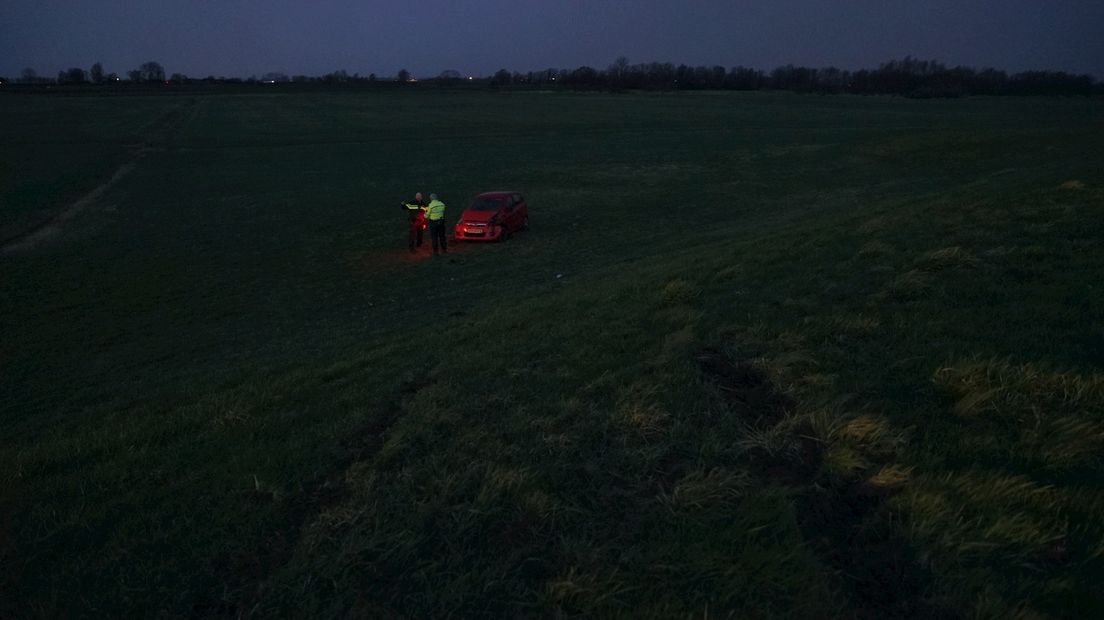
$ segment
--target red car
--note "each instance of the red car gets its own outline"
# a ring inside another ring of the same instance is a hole
[[[459,241],[479,240],[484,241],[506,241],[515,231],[528,229],[528,208],[524,197],[520,192],[504,191],[480,193],[462,214],[454,229],[454,238]]]

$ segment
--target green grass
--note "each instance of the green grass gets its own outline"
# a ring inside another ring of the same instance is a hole
[[[0,591],[0,615],[604,615],[1086,617],[1104,612],[1097,585],[1104,576],[1104,406],[1103,131],[1098,100],[982,99],[939,101],[748,94],[443,93],[415,92],[114,98],[0,97],[6,135],[0,142],[0,222],[13,236],[29,229],[133,159],[136,169],[36,248],[0,257]],[[514,187],[529,195],[533,230],[505,244],[465,246],[437,261],[407,255],[399,201],[416,190],[439,192],[453,221],[470,195]]]

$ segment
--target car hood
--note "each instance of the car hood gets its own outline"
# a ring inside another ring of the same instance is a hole
[[[483,211],[465,210],[462,215],[461,219],[464,221],[485,223],[490,221],[494,217],[500,213],[499,211]]]

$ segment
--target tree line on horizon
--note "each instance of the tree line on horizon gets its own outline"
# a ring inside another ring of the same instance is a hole
[[[449,70],[419,81],[447,85],[466,85],[496,88],[558,88],[623,91],[632,90],[732,90],[743,91],[772,90],[827,94],[885,94],[912,97],[957,97],[973,95],[1088,95],[1104,93],[1104,85],[1088,74],[1073,74],[1062,71],[1026,71],[1012,74],[994,68],[950,67],[937,61],[906,58],[881,64],[877,69],[848,70],[785,65],[768,72],[750,67],[698,66],[657,62],[632,64],[624,57],[619,57],[604,70],[586,66],[570,69],[547,69],[522,73],[501,69],[489,77],[465,77],[457,71]],[[418,81],[404,68],[394,76],[381,78],[373,73],[365,76],[340,70],[318,76],[298,75],[291,76],[277,72],[246,78],[209,76],[195,79],[176,72],[168,76],[160,63],[149,61],[126,73],[125,79],[114,73],[106,73],[99,61],[88,70],[73,68],[59,72],[56,79],[41,77],[31,68],[24,69],[17,83],[42,85],[129,84],[185,84],[194,83],[227,84],[285,83],[312,84],[411,83]],[[11,81],[0,76],[0,84]]]
[[[916,97],[955,97],[971,95],[1088,95],[1100,91],[1101,84],[1089,75],[1080,75],[1059,71],[1027,71],[1013,74],[992,68],[978,69],[963,66],[949,67],[937,61],[906,58],[883,63],[877,69],[845,70],[832,67],[818,68],[790,65],[780,66],[769,72],[742,66],[727,69],[720,65],[709,67],[659,63],[631,64],[621,56],[603,72],[586,66],[560,73],[543,72],[519,75],[500,70],[491,79],[492,83],[502,84],[544,82],[552,81],[574,87],[638,90],[774,90],[829,94],[886,94]]]

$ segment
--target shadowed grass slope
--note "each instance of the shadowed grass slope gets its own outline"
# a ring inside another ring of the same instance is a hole
[[[1104,493],[1100,488],[1101,368],[1104,363],[1104,255],[1093,249],[1101,237],[1104,179],[1095,159],[1100,112],[1084,102],[985,101],[925,102],[848,98],[481,95],[396,101],[347,96],[211,99],[113,193],[121,212],[104,220],[88,214],[71,238],[6,263],[2,305],[10,381],[3,387],[3,575],[11,614],[326,615],[344,616],[661,615],[924,617],[1092,616],[1101,612]],[[398,210],[364,204],[405,196],[408,183],[451,187],[460,197],[490,186],[522,185],[534,209],[534,230],[505,245],[471,248],[436,264],[404,260]],[[434,156],[396,152],[413,134]]]

